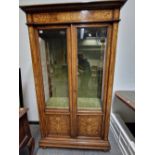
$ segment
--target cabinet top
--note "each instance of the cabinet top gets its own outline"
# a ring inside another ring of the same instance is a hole
[[[46,4],[30,5],[23,5],[19,7],[25,12],[28,13],[39,13],[46,12],[63,11],[71,11],[86,10],[90,10],[107,9],[112,9],[121,8],[127,0],[98,0],[94,2],[90,1],[84,2],[86,1],[77,2],[67,3],[51,4]]]

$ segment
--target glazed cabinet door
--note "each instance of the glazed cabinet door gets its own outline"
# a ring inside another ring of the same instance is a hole
[[[110,49],[109,46],[111,31],[109,25],[97,24],[74,25],[72,24],[68,26],[59,26],[55,27],[51,26],[38,28],[38,40],[40,52],[40,56],[42,73],[42,80],[44,92],[44,107],[45,111],[44,115],[46,120],[46,135],[54,137],[62,137],[83,138],[102,139],[104,132],[105,118],[106,98],[108,67],[109,62],[108,53]]]
[[[64,136],[70,136],[71,134],[71,112],[70,114],[72,101],[71,74],[71,69],[70,48],[69,44],[70,32],[70,28],[66,26],[58,27],[60,26],[57,27],[44,27],[38,28],[39,45],[40,51],[40,56],[42,72],[43,81],[44,95],[44,101],[45,113],[44,113],[46,121],[46,130],[47,136],[57,136],[55,137]]]
[[[104,129],[104,118],[106,102],[106,87],[107,79],[106,75],[108,63],[107,56],[108,58],[108,39],[110,36],[110,29],[108,25],[96,24],[97,25],[88,24],[83,25],[76,25],[71,27],[72,31],[72,35],[73,39],[72,39],[73,65],[74,66],[73,73],[75,77],[73,81],[73,89],[75,94],[73,98],[73,103],[75,103],[74,107],[76,108],[75,110],[74,117],[76,121],[76,136],[82,138],[102,138]]]

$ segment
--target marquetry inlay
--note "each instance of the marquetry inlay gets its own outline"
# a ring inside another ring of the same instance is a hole
[[[74,23],[79,22],[83,22],[100,21],[107,21],[112,20],[113,16],[113,12],[110,10],[93,10],[94,11],[82,10],[84,11],[80,11],[64,12],[47,13],[45,13],[33,14],[33,22],[36,23],[40,24],[43,23],[43,24],[50,23],[69,23],[73,22]]]
[[[101,130],[101,117],[103,116],[79,116],[78,119],[78,128],[79,126],[78,131],[78,136],[96,136],[96,137],[100,136]]]
[[[65,115],[67,116],[63,115],[49,115],[51,116],[47,116],[48,132],[48,134],[59,135],[69,135],[70,131],[70,127],[69,123],[70,125],[69,121],[69,119],[70,121],[69,116]]]

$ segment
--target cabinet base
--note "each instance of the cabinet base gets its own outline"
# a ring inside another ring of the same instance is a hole
[[[92,140],[80,139],[64,138],[44,138],[40,140],[39,145],[40,147],[45,148],[49,147],[62,148],[66,148],[83,149],[91,149],[100,150],[109,151],[111,147],[110,148],[110,144],[109,141],[97,140]]]

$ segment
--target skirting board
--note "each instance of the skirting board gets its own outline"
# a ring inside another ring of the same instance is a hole
[[[112,113],[111,116],[110,127],[112,132],[113,132],[116,142],[118,142],[118,145],[123,155],[135,155],[135,145],[134,138],[131,133],[127,127],[124,122],[119,115],[120,114],[116,114]]]

